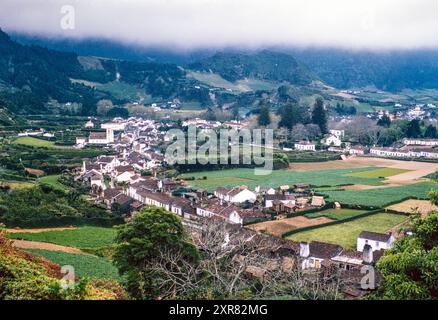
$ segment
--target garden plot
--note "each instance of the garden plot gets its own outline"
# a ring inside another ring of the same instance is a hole
[[[250,225],[248,227],[258,232],[265,232],[272,235],[280,237],[286,232],[293,230],[298,229],[305,227],[317,225],[334,221],[326,217],[322,217],[314,218],[310,219],[303,216],[298,216],[296,217],[290,218],[272,221],[268,221]]]

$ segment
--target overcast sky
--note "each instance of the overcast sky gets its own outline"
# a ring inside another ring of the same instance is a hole
[[[193,49],[209,47],[251,47],[280,45],[303,46],[329,46],[334,47],[380,49],[429,47],[438,48],[438,1],[434,0],[180,0],[0,0],[0,27],[8,31],[16,31],[42,35],[82,38],[87,37],[101,37],[130,43],[134,42],[147,46],[166,46],[173,48]],[[63,5],[71,5],[75,10],[74,29],[61,29],[62,23],[68,23],[67,15],[72,11],[61,13]]]

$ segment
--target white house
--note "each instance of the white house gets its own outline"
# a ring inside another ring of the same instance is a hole
[[[96,163],[100,165],[102,165],[101,166],[102,173],[106,173],[104,174],[110,173],[118,166],[120,165],[120,162],[116,157],[112,156],[101,156],[101,157],[97,159]]]
[[[90,132],[89,138],[88,139],[88,143],[91,144],[104,144],[113,143],[114,141],[114,131],[111,129],[106,129],[106,131],[104,132]]]
[[[330,134],[335,136],[341,139],[344,138],[345,134],[345,131],[343,130],[337,130],[333,129],[329,131]]]
[[[395,240],[394,236],[391,234],[386,234],[364,231],[357,237],[357,251],[362,252],[366,244],[372,247],[372,251],[377,251],[383,249],[391,249]]]
[[[277,194],[266,194],[265,197],[265,208],[269,208],[273,207],[274,203],[280,202],[284,204],[291,205],[295,205],[296,203],[296,201],[295,196],[291,195]]]
[[[350,155],[364,155],[366,151],[366,147],[362,146],[351,146],[348,151]]]
[[[125,122],[109,122],[111,123],[107,123],[101,124],[101,128],[104,129],[110,129],[114,131],[124,131],[126,124]]]
[[[216,189],[215,193],[214,193],[216,197],[224,201],[234,203],[242,203],[247,201],[251,202],[255,202],[257,198],[256,194],[248,189],[247,187],[243,186],[239,187],[229,188],[224,187],[220,187]]]
[[[410,145],[429,146],[431,147],[438,146],[438,139],[430,139],[412,138],[405,138],[402,142],[406,145]]]
[[[86,128],[94,128],[94,123],[90,120],[86,122],[84,126]]]
[[[255,192],[259,194],[267,194],[272,195],[276,194],[276,190],[273,188],[272,187],[266,188],[259,186],[258,185],[255,189]]]
[[[127,182],[131,182],[131,178],[136,174],[129,171],[124,171],[126,172],[122,172],[116,175],[115,178],[116,182],[120,183]]]
[[[302,269],[317,269],[321,268],[322,262],[325,260],[329,260],[339,255],[343,250],[340,246],[332,244],[314,241],[308,243],[300,242],[300,256],[302,260]]]
[[[294,144],[294,148],[297,150],[304,151],[315,151],[316,149],[316,148],[315,144],[305,141],[297,143]]]
[[[79,148],[83,148],[87,143],[87,138],[85,137],[76,137],[76,147]]]
[[[370,149],[370,154],[377,156],[384,157],[396,157],[400,158],[405,157],[410,157],[409,151],[405,151],[397,149],[380,147],[374,147]]]
[[[342,142],[341,138],[335,135],[330,135],[329,137],[325,139],[325,144],[329,146],[334,146],[338,147],[341,146]]]
[[[206,202],[208,203],[202,203],[196,206],[196,215],[209,218],[219,218],[227,221],[233,224],[238,224],[243,225],[243,219],[239,213],[239,209],[233,205],[223,205],[216,199]]]

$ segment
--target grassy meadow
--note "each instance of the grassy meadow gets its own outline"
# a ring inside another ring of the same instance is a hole
[[[313,241],[318,241],[336,244],[340,245],[345,248],[355,249],[356,245],[356,240],[359,234],[363,231],[379,232],[383,233],[407,220],[407,216],[385,213],[379,213],[377,214],[347,222],[331,226],[323,227],[297,233],[290,236],[287,239],[295,241],[302,241],[306,242]]]
[[[79,248],[79,249],[86,248],[92,248],[110,246],[112,243],[116,235],[116,230],[112,228],[93,227],[88,226],[75,229],[67,230],[63,230],[49,231],[37,233],[11,233],[11,238],[28,240],[29,241],[34,241],[51,243],[64,246]]]

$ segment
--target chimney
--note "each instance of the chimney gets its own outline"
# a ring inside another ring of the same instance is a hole
[[[307,258],[310,254],[310,248],[309,243],[303,242],[301,242],[300,245],[300,257]]]
[[[373,262],[373,252],[372,248],[369,244],[365,244],[365,245],[363,249],[363,254],[362,258],[364,263],[367,264],[372,264]]]

